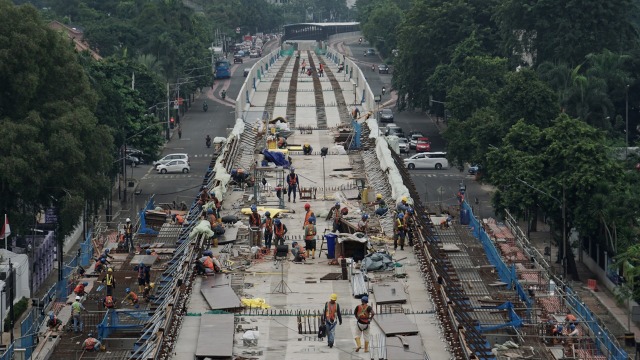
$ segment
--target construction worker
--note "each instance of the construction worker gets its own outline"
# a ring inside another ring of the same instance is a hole
[[[368,296],[364,296],[360,299],[362,303],[355,308],[354,313],[357,321],[356,328],[356,332],[357,336],[355,338],[356,344],[357,346],[355,350],[357,353],[361,348],[361,337],[364,338],[364,351],[366,354],[369,350],[369,331],[370,323],[374,316],[374,312],[371,306],[368,305]]]
[[[327,302],[325,304],[322,317],[324,323],[326,327],[327,338],[329,347],[332,348],[334,344],[335,334],[335,330],[337,323],[342,324],[341,312],[339,304],[337,302],[337,294],[334,293],[330,295],[330,300]]]
[[[82,348],[86,351],[99,351],[103,350],[103,347],[98,339],[94,338],[92,334],[89,334],[82,344]]]
[[[377,215],[381,216],[386,214],[388,210],[387,204],[386,203],[383,199],[382,194],[378,193],[377,195],[376,193],[376,205],[378,206],[375,212]]]
[[[567,335],[570,337],[575,337],[579,336],[579,331],[575,324],[571,324],[569,327],[569,332]]]
[[[198,205],[201,206],[205,204],[211,200],[211,196],[206,186],[203,186],[199,195],[198,201]]]
[[[407,203],[408,199],[405,195],[401,198],[401,202],[397,204],[397,208],[396,210],[399,214],[399,212],[403,212],[404,213],[409,206],[408,201]]]
[[[288,185],[288,200],[290,203],[292,192],[293,194],[293,201],[295,204],[296,200],[296,193],[299,186],[299,178],[297,174],[295,174],[295,168],[291,166],[290,172],[291,173],[286,176],[286,181]]]
[[[304,208],[306,213],[305,214],[305,219],[303,225],[303,230],[305,227],[309,222],[309,218],[314,217],[315,217],[314,213],[311,210],[311,206],[309,203],[305,203]]]
[[[333,208],[331,209],[333,222],[332,223],[332,232],[338,232],[340,228],[342,216],[340,209],[340,203],[336,202]]]
[[[110,259],[114,259],[114,257],[110,255],[110,250],[109,248],[105,248],[100,256],[102,258]]]
[[[107,296],[112,296],[112,293],[116,283],[115,279],[113,275],[113,270],[112,268],[108,268],[107,273],[105,277],[103,282],[106,284],[106,288]]]
[[[256,205],[251,205],[251,209],[252,213],[249,216],[249,222],[250,230],[252,237],[251,246],[256,246],[260,247],[260,236],[261,218],[257,210]]]
[[[353,119],[357,119],[360,115],[360,111],[356,105],[352,111],[352,117]]]
[[[155,298],[153,297],[155,296],[151,295],[151,292],[155,286],[155,283],[150,283],[144,288],[143,293],[143,298],[147,303],[152,300]]]
[[[300,263],[300,262],[304,262],[306,259],[305,251],[304,251],[303,247],[296,242],[294,241],[292,245],[291,253],[293,258],[293,262]]]
[[[80,302],[81,298],[80,296],[76,296],[74,301],[71,306],[72,312],[73,324],[74,332],[78,332],[78,326],[80,332],[83,332],[83,323],[81,315],[82,311],[86,311],[85,307]]]
[[[399,213],[394,224],[395,231],[394,238],[394,250],[397,250],[398,245],[398,241],[402,250],[404,250],[405,235],[403,217],[404,219],[404,215],[403,213]]]
[[[217,218],[213,209],[211,208],[210,208],[206,210],[207,221],[208,220],[212,228],[216,225],[217,225]]]
[[[309,223],[305,227],[305,240],[306,258],[308,258],[311,252],[311,258],[315,260],[316,241],[315,237],[317,233],[315,224],[316,220],[315,216],[309,217]]]
[[[130,218],[126,218],[126,222],[124,226],[125,242],[125,249],[126,249],[128,253],[133,247],[132,237],[133,235],[133,226]]]
[[[126,295],[122,302],[124,303],[128,301],[130,305],[132,305],[136,308],[140,307],[139,306],[138,304],[139,300],[137,294],[130,290],[130,288],[126,288],[125,291]]]
[[[274,227],[273,227],[275,235],[275,244],[278,245],[284,245],[285,240],[284,239],[285,234],[289,231],[284,223],[282,223],[280,219],[276,218],[274,221]]]
[[[221,264],[218,259],[214,258],[213,254],[211,250],[207,250],[203,252],[203,256],[196,262],[196,267],[197,273],[201,275],[214,274],[221,271]]]
[[[55,316],[53,311],[49,311],[49,320],[47,321],[47,325],[50,331],[59,331],[61,326],[63,325],[61,320],[60,320]]]
[[[79,284],[75,287],[74,292],[77,296],[82,297],[86,294],[85,289],[86,285],[87,287],[88,285],[87,281],[82,283],[77,283]]]
[[[573,324],[577,324],[577,317],[570,312],[572,311],[567,310],[567,314],[565,318],[565,326],[568,327]]]
[[[273,220],[269,211],[265,212],[265,219],[262,223],[262,227],[264,230],[264,240],[266,248],[267,248],[270,252],[273,235]]]
[[[404,214],[404,228],[409,242],[409,246],[413,246],[414,245],[413,238],[414,240],[415,223],[414,210],[413,208],[409,206]]]
[[[285,149],[287,146],[286,138],[282,137],[278,137],[277,141],[277,145],[278,149]]]
[[[115,301],[113,297],[114,296],[108,295],[103,299],[102,305],[103,303],[103,307],[109,310],[114,309],[115,307]]]
[[[369,215],[365,213],[363,215],[362,213],[361,220],[358,222],[357,227],[357,231],[362,233],[367,234],[368,230],[368,223]]]
[[[97,258],[94,267],[95,272],[99,274],[100,273],[105,270],[106,266],[109,262],[103,257],[102,257],[98,259]]]
[[[144,263],[140,262],[139,265],[138,265],[134,267],[134,271],[138,271],[138,278],[137,276],[138,283],[138,287],[140,294],[144,290],[144,286],[148,283],[147,278],[151,279],[150,278],[150,269]]]
[[[183,216],[180,214],[175,214],[173,218],[175,224],[179,225],[183,225],[184,223],[184,216]]]
[[[303,154],[306,155],[311,155],[313,150],[309,143],[305,143],[302,148],[303,150]]]

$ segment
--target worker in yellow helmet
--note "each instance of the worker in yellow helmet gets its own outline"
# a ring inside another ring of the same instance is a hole
[[[388,207],[386,203],[382,197],[382,194],[378,193],[376,196],[376,205],[378,206],[375,212],[377,215],[381,216],[386,214],[388,210]]]
[[[324,321],[323,322],[326,327],[326,331],[328,343],[328,347],[332,348],[334,343],[335,337],[335,330],[337,323],[342,324],[341,312],[339,304],[337,302],[337,294],[334,293],[330,295],[330,300],[325,303],[324,309],[322,317]]]

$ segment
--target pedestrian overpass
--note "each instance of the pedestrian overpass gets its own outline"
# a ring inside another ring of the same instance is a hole
[[[360,26],[359,22],[342,22],[338,23],[303,23],[284,25],[284,34],[282,41],[312,40],[319,41],[328,40],[329,36],[342,33],[346,33],[360,31]]]

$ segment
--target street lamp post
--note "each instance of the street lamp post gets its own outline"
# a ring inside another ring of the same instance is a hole
[[[567,279],[566,278],[567,274],[567,264],[568,266],[567,257],[567,250],[566,227],[566,215],[565,192],[565,188],[563,183],[562,190],[562,200],[561,200],[546,192],[533,186],[520,178],[515,178],[519,181],[528,187],[542,194],[546,195],[561,205],[562,217],[562,252],[563,256],[562,258],[563,278]]]
[[[625,159],[626,161],[628,157],[629,137],[629,120],[628,115],[629,117],[628,105],[629,85],[626,85],[625,108],[625,146]]]

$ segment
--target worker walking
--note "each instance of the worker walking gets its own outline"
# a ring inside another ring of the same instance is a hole
[[[316,241],[315,237],[317,233],[315,224],[316,220],[315,216],[309,217],[309,223],[305,227],[305,239],[306,257],[308,258],[311,252],[311,258],[315,260]]]
[[[80,303],[81,296],[76,296],[75,300],[72,304],[72,310],[73,326],[74,332],[78,333],[78,327],[80,332],[83,332],[83,323],[81,315],[82,311],[86,311],[85,307]]]
[[[249,223],[251,235],[251,247],[256,246],[260,247],[261,245],[260,236],[261,218],[257,210],[256,205],[251,205],[251,213],[249,216]]]
[[[144,289],[144,288],[147,283],[147,278],[150,278],[150,270],[144,263],[140,262],[140,264],[134,267],[134,271],[138,271],[138,288],[141,294]]]
[[[361,337],[364,338],[364,351],[365,353],[369,351],[369,331],[370,323],[374,316],[374,312],[371,306],[368,305],[368,296],[364,296],[360,299],[362,303],[355,308],[354,314],[356,318],[357,322],[356,327],[356,332],[357,336],[355,338],[356,344],[357,346],[355,350],[357,353],[361,348]]]
[[[127,252],[130,252],[133,247],[132,237],[133,235],[133,226],[130,218],[126,218],[126,222],[124,226],[125,244],[125,248]]]
[[[284,223],[282,223],[280,219],[276,218],[274,221],[275,244],[276,245],[284,245],[285,240],[284,239],[285,234],[289,231]]]
[[[114,277],[113,274],[113,270],[112,268],[108,268],[107,273],[104,279],[104,283],[106,284],[106,288],[107,296],[112,296],[113,292],[113,290],[115,287],[116,282]]]
[[[339,304],[337,302],[337,294],[333,293],[330,297],[329,301],[325,303],[323,314],[323,322],[326,327],[327,338],[329,347],[332,348],[334,344],[335,336],[335,330],[337,323],[342,324],[341,312]]]
[[[268,211],[266,212],[265,213],[265,219],[262,224],[262,228],[264,229],[264,239],[265,245],[268,251],[270,252],[273,235],[273,220],[269,211]]]
[[[309,219],[312,217],[315,217],[314,213],[311,210],[311,206],[309,203],[305,203],[304,207],[305,211],[305,219],[303,225],[303,230],[308,223],[309,223]]]
[[[394,224],[395,231],[394,238],[394,250],[397,250],[398,244],[399,242],[402,251],[404,249],[405,235],[403,217],[404,219],[404,215],[403,213],[399,213]]]
[[[288,202],[291,202],[291,195],[293,195],[293,201],[295,204],[296,200],[296,193],[299,186],[299,178],[297,174],[295,174],[295,168],[291,166],[290,172],[291,173],[286,176],[286,181],[288,185]]]

